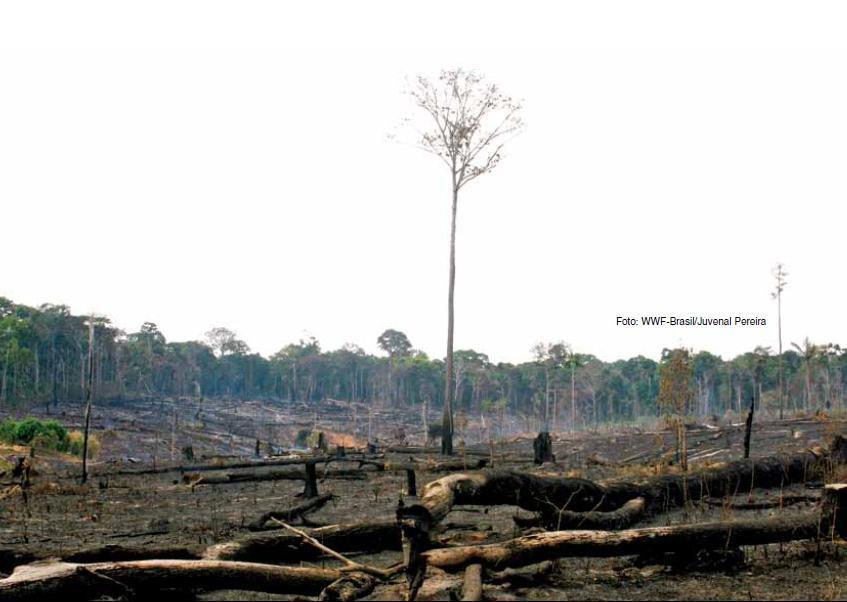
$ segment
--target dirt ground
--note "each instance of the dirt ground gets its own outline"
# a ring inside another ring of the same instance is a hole
[[[112,544],[131,546],[191,545],[198,548],[246,536],[246,526],[264,512],[296,505],[303,481],[277,480],[188,487],[182,483],[180,470],[151,474],[126,474],[133,471],[183,464],[181,448],[191,444],[200,463],[234,461],[233,455],[248,460],[259,437],[263,454],[292,445],[297,429],[315,427],[335,434],[336,441],[353,448],[367,437],[367,409],[343,407],[317,417],[312,408],[295,404],[206,402],[198,418],[196,407],[144,402],[100,405],[94,413],[94,431],[101,440],[100,455],[91,468],[92,477],[86,485],[79,485],[79,460],[36,450],[35,471],[26,502],[9,482],[0,493],[0,552],[27,552],[43,558],[69,550]],[[827,542],[820,550],[812,543],[797,543],[743,548],[743,559],[679,568],[671,562],[630,557],[609,559],[565,559],[487,576],[485,588],[486,600],[758,599],[847,599],[847,544]],[[532,434],[516,435],[487,444],[470,441],[456,456],[470,463],[486,455],[496,466],[539,473],[591,478],[635,478],[677,469],[666,465],[673,442],[670,430],[606,430],[554,435],[555,464],[532,465]],[[391,521],[406,484],[404,473],[368,472],[365,479],[319,480],[320,493],[331,492],[338,497],[309,517],[315,524]],[[796,451],[824,443],[832,433],[847,431],[844,420],[807,418],[757,423],[753,436],[753,456]],[[494,543],[520,534],[511,517],[530,514],[515,507],[457,507],[444,522],[442,536],[454,543]],[[694,425],[688,433],[692,469],[741,457],[743,426],[726,420],[722,424]],[[809,509],[813,501],[778,509],[742,511],[700,502],[638,526],[758,516]],[[407,432],[422,432],[419,416],[407,417],[401,411],[383,410],[377,428],[370,416],[372,435],[400,444],[396,424],[408,421]],[[461,589],[461,578],[431,569],[418,599],[447,600]],[[222,591],[202,593],[201,599],[289,599],[284,596]],[[403,578],[379,586],[367,599],[388,600],[402,596]],[[56,408],[50,413],[74,429],[80,423],[78,406]],[[356,557],[371,564],[387,566],[400,561],[400,551]],[[738,498],[766,499],[779,491],[741,491]],[[814,494],[811,485],[796,485],[783,493]],[[5,447],[1,451],[6,460],[29,450]],[[418,486],[443,475],[418,472]],[[404,461],[410,454],[386,453],[386,460]],[[335,462],[332,468],[355,468],[356,462]],[[34,408],[24,414],[45,417],[44,408]],[[407,443],[421,443],[422,437],[406,436]],[[329,559],[311,565],[335,566]],[[7,561],[0,572],[12,571]]]

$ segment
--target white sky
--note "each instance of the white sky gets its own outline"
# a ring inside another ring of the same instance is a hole
[[[497,361],[525,361],[535,341],[562,339],[605,360],[644,354],[656,358],[663,347],[682,344],[728,356],[777,341],[771,267],[782,260],[790,274],[784,298],[784,341],[846,342],[843,237],[847,180],[847,5],[835,2],[602,2],[594,0],[556,9],[528,3],[433,2],[402,9],[400,3],[313,3],[295,10],[280,2],[4,3],[0,11],[0,294],[26,304],[68,303],[74,312],[106,314],[127,331],[154,320],[170,340],[196,339],[213,326],[231,327],[255,350],[267,355],[309,333],[330,350],[350,340],[375,353],[377,336],[386,328],[401,329],[430,356],[442,357],[445,348],[450,176],[433,156],[386,140],[386,134],[414,109],[402,93],[405,77],[455,66],[477,69],[525,102],[526,133],[511,143],[500,168],[469,185],[459,201],[456,348],[476,348]],[[773,323],[765,329],[626,329],[615,326],[616,315],[702,313],[760,314]]]

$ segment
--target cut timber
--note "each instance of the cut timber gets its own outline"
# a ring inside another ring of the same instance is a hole
[[[318,510],[336,496],[327,493],[311,499],[303,503],[286,510],[278,511],[272,511],[265,513],[247,527],[251,530],[261,530],[265,528],[265,524],[272,519],[276,519],[289,522],[297,518],[302,518],[307,514]]]
[[[231,542],[211,546],[202,554],[205,559],[226,560],[235,560],[255,562],[292,562],[319,557],[321,553],[295,534],[274,534],[272,535],[255,535]],[[309,530],[308,534],[326,546],[338,552],[371,552],[401,549],[400,530],[395,522],[379,523],[345,524],[335,525]]]
[[[89,599],[100,597],[133,594],[140,592],[157,592],[163,589],[196,590],[206,591],[232,589],[274,593],[315,595],[342,576],[341,571],[328,569],[278,566],[251,563],[202,560],[146,560],[138,561],[79,564],[52,561],[19,566],[10,577],[0,580],[0,599],[12,601],[42,600],[46,598],[75,597],[84,591]]]
[[[607,557],[687,551],[693,549],[721,549],[747,545],[756,545],[818,538],[821,512],[808,512],[791,516],[740,521],[693,524],[617,531],[603,531],[585,530],[546,532],[521,537],[498,544],[463,546],[429,550],[424,553],[427,565],[450,571],[459,571],[471,564],[479,564],[496,569],[524,566],[562,557]]]
[[[577,478],[543,477],[521,472],[507,471],[485,471],[453,474],[431,482],[423,488],[419,505],[429,513],[432,525],[439,522],[448,514],[454,505],[513,505],[542,514],[546,523],[555,524],[559,512],[563,510],[582,513],[595,511],[608,512],[620,509],[629,501],[640,497],[644,499],[644,517],[681,504],[687,499],[699,499],[709,496],[721,497],[749,491],[754,487],[778,487],[821,477],[826,470],[847,460],[847,441],[840,435],[835,437],[829,450],[807,450],[797,454],[731,462],[720,467],[691,471],[686,474],[657,476],[637,481],[612,480],[599,483]]]

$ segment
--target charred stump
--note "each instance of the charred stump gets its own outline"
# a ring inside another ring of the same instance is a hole
[[[755,405],[755,398],[751,398],[751,404],[745,423],[744,448],[744,458],[746,459],[750,457],[750,451],[751,435]]]
[[[305,464],[306,474],[305,487],[302,496],[306,498],[314,498],[319,496],[317,482],[316,466],[314,461],[310,461]]]
[[[552,462],[556,460],[552,450],[552,441],[549,432],[541,431],[533,442],[534,458],[534,463],[538,465],[542,464],[546,462]]]

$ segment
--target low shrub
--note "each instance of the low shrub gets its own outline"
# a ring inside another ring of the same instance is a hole
[[[81,457],[82,455],[84,439],[84,433],[81,431],[71,431],[68,436],[68,453]],[[89,432],[88,449],[88,459],[92,459],[96,457],[100,449],[100,439],[95,435]]]

